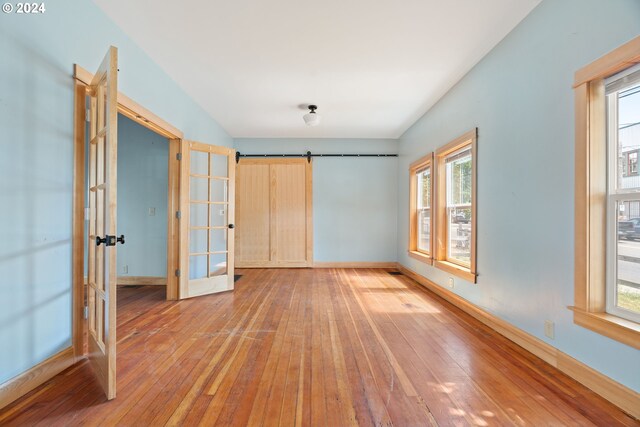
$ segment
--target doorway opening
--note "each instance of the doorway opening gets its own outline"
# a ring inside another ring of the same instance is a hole
[[[135,122],[122,114],[118,114],[118,144],[117,148],[118,164],[118,203],[117,207],[118,233],[124,236],[126,244],[119,247],[117,253],[117,286],[155,285],[166,289],[168,271],[167,267],[168,199],[168,175],[169,139]]]

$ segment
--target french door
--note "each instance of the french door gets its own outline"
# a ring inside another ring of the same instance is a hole
[[[117,112],[117,49],[111,46],[88,88],[90,99],[89,123],[89,213],[88,276],[87,300],[88,308],[88,354],[90,362],[103,388],[108,399],[113,399],[116,395],[116,243],[124,243],[124,237],[117,237]]]
[[[234,226],[235,150],[196,142],[183,140],[181,149],[182,153],[180,195],[181,193],[181,210],[179,299],[232,290],[234,286]]]

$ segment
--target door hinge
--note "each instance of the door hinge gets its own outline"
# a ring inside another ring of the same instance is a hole
[[[85,122],[90,122],[91,116],[91,111],[88,107],[86,110]]]
[[[180,161],[181,159],[182,161],[182,153],[177,153],[176,155],[176,159]]]
[[[89,311],[89,310],[88,306],[84,306],[84,310],[83,311],[84,315],[84,319],[88,319]]]
[[[175,271],[175,275],[176,277],[180,277],[181,273],[180,269],[176,269]]]
[[[176,217],[177,219],[181,219],[181,211],[176,211]]]

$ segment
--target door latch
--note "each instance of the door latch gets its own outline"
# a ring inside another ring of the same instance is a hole
[[[119,237],[114,236],[116,235],[107,235],[103,238],[99,237],[96,237],[96,245],[99,246],[102,244],[105,244],[105,246],[115,246],[117,242],[118,243],[124,244],[125,242],[125,237],[126,236],[122,235]]]

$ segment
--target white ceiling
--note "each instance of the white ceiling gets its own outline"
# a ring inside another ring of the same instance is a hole
[[[233,137],[398,138],[533,9],[541,0],[323,0],[319,1],[299,0],[93,0]],[[317,127],[305,127],[301,105],[316,103],[323,122]]]

